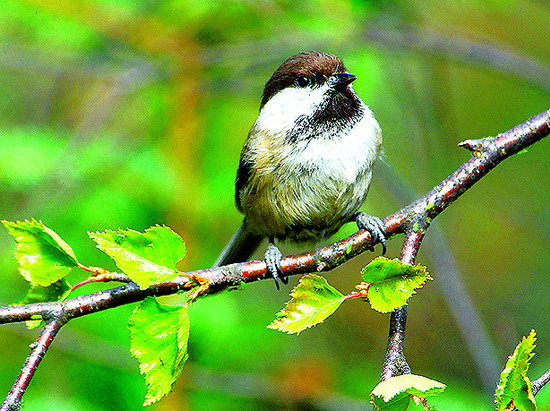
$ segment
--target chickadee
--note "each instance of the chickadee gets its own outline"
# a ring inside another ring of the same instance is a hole
[[[371,111],[354,92],[351,84],[357,77],[347,72],[342,61],[332,54],[314,51],[297,54],[289,58],[280,65],[265,85],[258,118],[252,127],[242,150],[236,180],[236,203],[238,210],[244,214],[244,221],[216,262],[216,266],[247,260],[265,237],[270,243],[265,254],[268,271],[279,287],[277,279],[282,273],[280,267],[281,253],[274,244],[275,239],[295,242],[316,241],[332,236],[345,222],[356,221],[359,228],[368,230],[375,241],[381,242],[385,250],[385,233],[382,220],[359,212],[368,192],[373,166],[380,152],[382,140],[380,127]]]

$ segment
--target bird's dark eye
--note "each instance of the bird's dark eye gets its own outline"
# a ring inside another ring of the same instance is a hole
[[[307,76],[303,75],[299,75],[296,79],[296,83],[298,86],[303,88],[308,86],[311,82],[311,81]]]

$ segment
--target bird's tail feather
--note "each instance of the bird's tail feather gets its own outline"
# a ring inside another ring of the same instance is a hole
[[[243,223],[233,236],[216,261],[214,267],[217,267],[234,263],[247,261],[257,248],[258,248],[264,237],[263,236],[251,233],[246,223],[244,221]]]

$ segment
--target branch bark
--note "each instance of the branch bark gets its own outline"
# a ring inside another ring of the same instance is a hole
[[[187,273],[172,282],[157,284],[142,290],[134,283],[59,302],[41,303],[0,308],[0,324],[35,319],[38,314],[48,321],[32,350],[12,390],[6,399],[4,409],[18,409],[21,398],[33,374],[60,328],[71,319],[141,300],[150,295],[168,295],[190,287],[191,281],[188,277],[198,276],[211,282],[207,294],[213,294],[239,284],[252,282],[267,278],[265,261],[251,261],[221,267],[204,269]],[[506,158],[524,149],[550,134],[550,109],[497,136],[478,140],[467,140],[459,145],[473,151],[473,156],[448,177],[421,198],[386,218],[384,222],[387,238],[402,234],[406,236],[400,259],[408,263],[413,263],[425,232],[431,221],[475,183]],[[361,230],[349,237],[328,246],[298,255],[282,258],[281,266],[284,276],[331,270],[365,251],[374,245],[367,231]],[[403,354],[407,309],[406,305],[392,313],[388,349],[382,378],[410,371]]]
[[[391,313],[390,320],[388,343],[385,359],[381,376],[382,381],[398,375],[411,373],[411,369],[404,354],[404,345],[408,306],[404,305]],[[425,234],[425,228],[421,228],[416,224],[415,230],[406,234],[400,257],[400,261],[407,264],[414,264],[416,257]]]
[[[412,211],[409,215],[408,224],[404,227],[407,232],[400,259],[404,263],[413,264],[426,230],[433,218],[442,212],[451,202],[503,160],[513,154],[519,151],[520,140],[527,137],[531,131],[531,138],[538,139],[539,132],[548,134],[549,123],[548,118],[550,109],[495,138],[486,138],[478,140],[466,140],[458,145],[473,152],[474,156],[471,160],[463,165],[425,196],[408,207]],[[407,315],[407,305],[394,311],[391,315],[387,350],[381,376],[381,381],[397,375],[410,373],[410,367],[404,354],[404,346]],[[437,205],[437,192],[447,193],[446,197]],[[436,207],[440,209],[435,215],[430,211]],[[533,388],[539,387],[533,382]]]
[[[542,376],[532,382],[532,391],[533,395],[537,395],[537,394],[546,384],[550,382],[550,370],[547,370]]]
[[[61,315],[59,318],[49,321],[43,328],[41,333],[38,338],[31,346],[31,351],[24,364],[15,382],[0,408],[1,411],[6,411],[19,410],[21,406],[21,400],[37,368],[57,334],[66,321]]]

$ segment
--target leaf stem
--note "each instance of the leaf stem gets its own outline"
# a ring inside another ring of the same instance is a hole
[[[105,273],[101,274],[94,274],[90,276],[84,280],[71,287],[70,292],[72,292],[78,288],[84,285],[96,282],[107,282],[114,281],[128,283],[132,281],[126,274],[122,273],[114,272],[110,272],[106,271]]]
[[[357,293],[352,293],[344,296],[345,301],[346,300],[356,298],[365,298],[366,296],[364,292],[355,292]]]

